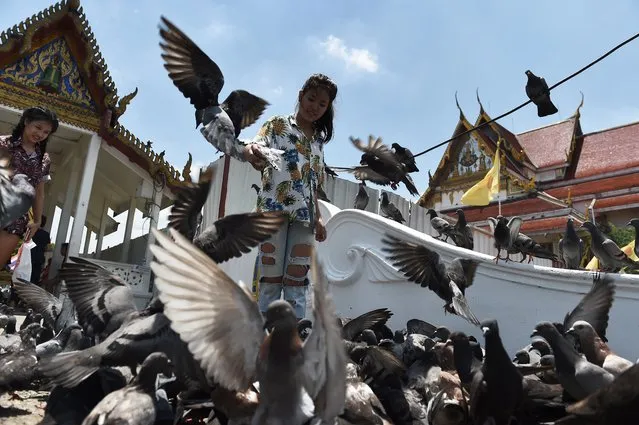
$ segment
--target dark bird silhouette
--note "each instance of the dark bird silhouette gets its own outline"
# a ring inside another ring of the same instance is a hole
[[[583,257],[584,243],[582,239],[577,234],[574,227],[574,223],[572,217],[567,220],[564,237],[560,239],[558,246],[560,259],[563,261],[567,269],[580,269],[580,264]]]
[[[253,183],[251,186],[256,192],[257,195],[260,195],[261,191],[261,189],[257,184]]]
[[[509,221],[504,217],[498,214],[497,218],[488,217],[489,224],[492,229],[494,238],[494,245],[498,252],[495,258],[496,264],[500,258],[501,250],[506,250],[507,254],[505,260],[509,262],[509,250],[512,250],[512,247],[516,240],[523,222],[521,218],[516,216],[512,217]]]
[[[324,167],[325,173],[329,176],[334,177],[338,177],[338,174],[331,168],[324,163]]]
[[[22,174],[14,174],[11,165],[11,158],[9,152],[4,149],[0,149],[0,229],[4,228],[20,217],[27,213],[32,204],[35,197],[35,189],[29,182],[26,175]]]
[[[611,271],[615,271],[627,266],[630,269],[639,269],[639,261],[633,261],[623,252],[615,242],[598,229],[596,225],[589,221],[585,221],[580,228],[586,229],[591,235],[592,239],[591,246],[591,250],[598,259],[600,264],[600,269]]]
[[[392,317],[393,313],[386,308],[380,308],[366,312],[342,325],[342,335],[344,339],[354,341],[359,334],[368,329],[372,329],[375,325],[382,324],[386,324],[388,320]]]
[[[382,192],[382,199],[380,205],[380,210],[384,216],[393,220],[401,224],[406,221],[403,216],[399,210],[394,204],[389,201],[388,195],[386,192]]]
[[[425,246],[407,242],[386,234],[382,242],[383,246],[382,251],[389,253],[389,260],[410,280],[430,289],[446,302],[445,311],[455,314],[478,326],[480,322],[471,310],[465,297],[465,289],[472,285],[478,262],[470,259],[455,258],[447,267],[441,260],[438,253]]]
[[[354,201],[354,208],[356,209],[365,210],[368,204],[369,200],[369,196],[366,190],[366,186],[363,180],[362,182],[359,183],[359,189]]]
[[[531,238],[524,234],[519,232],[508,253],[509,254],[521,253],[522,255],[521,263],[528,257],[530,263],[534,257],[542,258],[557,261],[558,257],[551,251],[545,248]]]
[[[458,219],[456,223],[452,228],[450,235],[454,242],[457,246],[471,250],[473,250],[474,246],[474,240],[472,228],[468,224],[465,217],[464,211],[461,209],[457,209],[456,212]]]
[[[550,99],[550,91],[548,85],[543,77],[538,77],[528,70],[524,73],[528,76],[526,87],[525,88],[528,98],[537,106],[538,116],[542,117],[554,114],[558,112],[557,109]]]
[[[277,232],[288,218],[285,212],[279,211],[244,213],[229,215],[218,220],[195,237],[195,226],[197,214],[201,211],[210,190],[210,180],[204,180],[197,184],[188,185],[180,190],[168,218],[169,222],[169,227],[174,228],[217,263],[221,263],[249,252],[255,246]]]
[[[409,149],[402,146],[397,143],[392,143],[391,146],[398,160],[404,165],[407,172],[420,172],[416,165],[414,157],[412,153]]]

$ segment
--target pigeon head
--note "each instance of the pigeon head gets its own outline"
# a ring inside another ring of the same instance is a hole
[[[529,77],[530,78],[534,77],[534,75],[530,70],[526,70],[525,73],[525,75]]]
[[[382,192],[382,203],[386,204],[390,203],[389,202],[388,194],[386,192]]]
[[[391,144],[391,147],[396,150],[400,149],[401,148],[399,144],[395,142]]]
[[[405,340],[405,331],[403,330],[396,330],[394,333],[393,340],[394,342],[402,344]]]
[[[42,315],[40,313],[36,313],[33,315],[33,319],[35,323],[40,323],[42,319]]]
[[[431,219],[437,217],[437,212],[433,209],[432,208],[427,210],[427,214],[429,214]]]
[[[592,233],[597,231],[595,224],[590,221],[585,221],[580,227],[580,229],[585,229],[589,232]]]
[[[265,318],[264,329],[271,331],[272,329],[281,325],[291,324],[296,327],[297,325],[297,318],[291,305],[288,301],[282,300],[276,300],[271,303],[266,311]]]
[[[371,345],[375,346],[378,345],[378,340],[376,335],[374,331],[370,329],[366,329],[361,332],[360,337],[361,342],[365,342],[367,345]]]
[[[597,333],[589,322],[582,320],[577,320],[571,328],[567,330],[567,334],[573,335],[579,337],[580,339],[584,337],[591,338]]]
[[[639,232],[639,218],[632,218],[627,224],[627,226],[631,226],[638,230]]]
[[[446,341],[450,338],[451,333],[449,329],[443,326],[442,327],[438,327],[433,335],[433,338],[437,338],[441,341]]]
[[[550,354],[552,351],[550,346],[546,340],[543,337],[539,336],[534,336],[533,338],[532,336],[531,346],[532,348],[537,350],[542,355]]]
[[[19,331],[19,335],[22,341],[33,340],[35,345],[35,339],[39,338],[41,331],[42,333],[43,327],[38,323],[31,323],[26,327]]]
[[[529,364],[530,362],[530,357],[529,353],[526,349],[522,349],[515,353],[514,360],[515,361],[520,364]]]
[[[171,362],[166,354],[162,352],[154,352],[147,356],[143,362],[141,366],[143,368],[153,370],[156,374],[160,373],[168,378],[172,376],[174,368]]]
[[[488,319],[490,320],[485,320],[481,322],[480,327],[485,337],[496,336],[500,335],[499,334],[499,330],[498,323],[497,321],[493,319]]]
[[[5,326],[5,334],[10,335],[8,334],[13,334],[16,332],[16,328],[17,320],[15,316],[9,316],[7,323]]]
[[[539,323],[535,326],[534,330],[530,337],[539,336],[547,340],[548,340],[560,334],[555,325],[552,322],[544,321]]]

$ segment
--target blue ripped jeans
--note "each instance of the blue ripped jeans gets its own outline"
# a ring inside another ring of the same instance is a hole
[[[315,238],[311,227],[301,222],[286,222],[277,233],[260,245],[259,259],[260,275],[258,304],[261,312],[265,313],[270,303],[282,297],[292,305],[298,319],[305,317],[306,311],[306,297],[309,281],[307,277],[311,260],[310,256],[314,248]]]

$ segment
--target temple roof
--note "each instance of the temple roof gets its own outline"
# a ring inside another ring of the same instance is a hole
[[[131,160],[156,177],[159,171],[169,187],[174,188],[184,183],[180,178],[180,173],[163,158],[152,150],[149,141],[145,143],[117,122],[137,93],[137,88],[127,95],[120,96],[86,17],[78,0],[63,0],[0,33],[0,103],[20,110],[38,103],[55,111],[61,121],[96,132],[109,144],[121,151]],[[58,77],[58,87],[43,88],[40,84],[45,75]]]
[[[576,178],[586,177],[604,173],[617,171],[639,166],[639,122],[632,123],[584,135],[580,154],[575,173]]]
[[[576,117],[571,117],[569,119],[543,127],[518,134],[517,139],[535,167],[540,168],[546,168],[566,164],[568,161],[568,154],[570,151],[575,131]]]

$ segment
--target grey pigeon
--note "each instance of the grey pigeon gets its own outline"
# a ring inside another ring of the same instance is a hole
[[[453,227],[450,235],[454,242],[457,246],[471,250],[474,248],[474,243],[473,230],[468,224],[466,220],[464,211],[461,209],[457,209],[456,212],[458,219],[456,223]]]
[[[537,106],[538,116],[542,117],[554,114],[558,112],[557,109],[550,99],[550,90],[544,78],[535,76],[529,69],[525,73],[527,76],[527,83],[525,88],[528,98]]]
[[[20,299],[31,308],[33,308],[31,317],[26,317],[25,322],[30,323],[38,320],[36,316],[40,315],[40,320],[44,318],[44,323],[58,333],[75,321],[74,314],[74,307],[72,301],[66,297],[63,301],[39,286],[21,279],[17,279],[17,281],[13,282],[14,290]]]
[[[168,218],[170,228],[174,228],[217,263],[221,263],[249,252],[254,247],[278,231],[288,218],[285,212],[279,211],[244,213],[229,215],[218,220],[195,237],[195,221],[207,198],[210,190],[210,180],[205,180],[196,184],[190,184],[180,189]]]
[[[564,263],[566,268],[575,270],[580,269],[581,259],[583,258],[584,242],[577,234],[574,227],[574,223],[572,217],[567,220],[564,237],[559,240],[559,257]]]
[[[123,324],[129,320],[132,314],[137,312],[131,287],[118,276],[99,265],[88,260],[78,257],[69,257],[69,261],[63,264],[59,272],[60,278],[65,281],[69,297],[73,301],[78,317],[78,323],[83,327],[88,337],[98,337],[100,341],[106,338]]]
[[[394,204],[389,201],[388,195],[386,192],[382,192],[382,200],[380,206],[380,210],[384,216],[393,220],[401,224],[406,221],[401,213]]]
[[[615,289],[614,281],[608,276],[599,274],[595,274],[593,278],[593,283],[590,289],[582,298],[576,307],[570,312],[565,315],[562,325],[563,331],[567,331],[579,321],[584,321],[590,324],[594,329],[603,342],[607,342],[606,334],[609,318],[609,313],[614,299]]]
[[[36,355],[39,359],[59,353],[66,349],[67,343],[71,340],[72,334],[79,334],[79,339],[76,335],[75,341],[81,341],[82,329],[80,325],[76,324],[72,324],[61,331],[53,338],[36,346]],[[73,349],[78,349],[78,347],[73,347]]]
[[[441,239],[442,235],[445,237],[444,241],[446,242],[449,238],[451,233],[453,230],[453,226],[446,220],[438,216],[437,212],[432,208],[427,210],[427,213],[430,217],[430,222],[431,226],[438,234],[437,239]]]
[[[366,330],[369,330],[379,324],[386,324],[389,319],[393,316],[392,312],[386,308],[379,308],[364,313],[353,319],[346,322],[342,327],[341,333],[343,338],[347,340],[354,341],[357,336]]]
[[[195,108],[196,128],[201,124],[205,126],[200,130],[208,141],[219,150],[230,156],[237,152],[236,140],[242,129],[252,125],[262,114],[269,103],[245,90],[233,90],[220,105],[219,95],[224,83],[224,76],[218,65],[212,60],[184,33],[165,17],[160,18],[165,27],[160,27],[160,35],[163,41],[160,45],[163,51],[164,66],[174,84]],[[274,159],[267,155],[267,159]]]
[[[522,255],[521,263],[529,256],[529,264],[534,257],[547,259],[557,261],[558,257],[553,252],[548,250],[528,236],[520,232],[519,232],[511,246],[511,249],[507,250],[508,254],[521,253]]]
[[[536,325],[534,332],[530,337],[538,335],[541,336],[548,341],[554,353],[555,365],[558,379],[565,390],[576,400],[580,400],[593,393],[614,380],[614,375],[608,372],[601,367],[591,363],[581,356],[569,342],[560,334],[555,325],[550,322],[541,322]]]
[[[369,196],[366,190],[366,184],[362,181],[359,185],[358,193],[355,198],[354,205],[355,209],[365,210],[368,204],[369,200]]]
[[[639,218],[632,218],[626,225],[634,227],[635,231],[635,239],[634,252],[635,256],[639,257],[639,241],[636,239],[639,239]]]
[[[392,143],[391,146],[397,159],[404,165],[407,172],[420,172],[416,165],[414,157],[412,153],[409,149],[402,146],[397,143]]]
[[[516,240],[523,222],[521,218],[517,216],[512,217],[509,221],[504,217],[499,214],[496,218],[488,217],[489,224],[493,231],[494,241],[494,245],[498,252],[495,258],[496,264],[500,258],[501,249],[507,251],[506,261],[509,261],[509,255],[508,251],[513,249],[512,247]]]
[[[348,362],[346,368],[346,379],[347,387],[344,413],[339,417],[343,420],[337,423],[391,425],[392,423],[388,417],[380,401],[371,388],[365,383],[361,379],[358,375],[358,371],[357,367],[354,363]]]
[[[479,326],[479,321],[470,308],[465,297],[465,289],[472,285],[478,262],[470,259],[455,258],[448,267],[441,260],[438,253],[424,246],[404,241],[386,234],[382,242],[383,246],[382,251],[390,253],[389,260],[410,280],[430,289],[446,302],[445,311],[458,315],[473,324]]]
[[[4,149],[0,149],[0,229],[4,228],[22,216],[27,213],[32,204],[35,197],[35,189],[29,182],[26,175],[22,174],[14,174],[11,165],[11,158],[8,151]]]
[[[163,353],[156,352],[151,354],[143,361],[139,374],[125,387],[107,394],[92,410],[82,423],[82,425],[98,425],[107,424],[130,425],[154,425],[156,418],[155,396],[156,390],[156,380],[159,374],[169,377],[173,374],[173,367],[167,356]]]
[[[589,221],[585,221],[580,228],[585,228],[592,236],[591,249],[594,255],[598,258],[600,269],[615,271],[627,266],[631,269],[639,269],[639,261],[636,262],[630,259],[619,247],[615,242],[600,231],[595,224]]]
[[[310,397],[315,406],[314,416],[330,424],[343,412],[346,395],[346,366],[347,358],[328,288],[328,282],[314,252],[311,258],[311,279],[314,283],[313,329],[304,343],[299,336],[296,317],[291,305],[285,299],[271,302],[264,317],[247,287],[234,281],[214,262],[174,229],[169,228],[169,236],[154,230],[158,244],[151,247],[155,259],[151,264],[159,294],[172,327],[188,345],[190,351],[200,363],[210,379],[232,391],[245,391],[257,380],[260,393],[260,402],[252,423],[283,423],[301,425],[314,415],[303,408],[304,399]],[[303,388],[309,397],[303,397]]]

